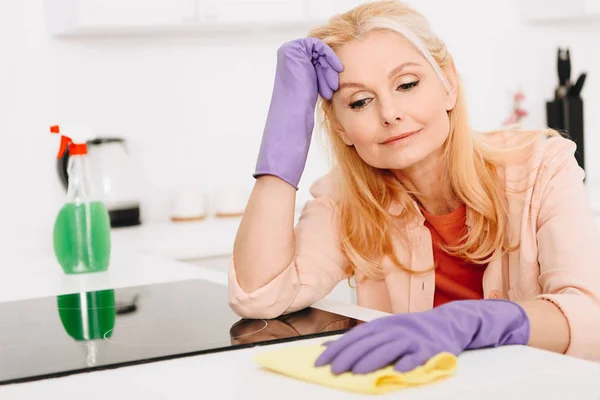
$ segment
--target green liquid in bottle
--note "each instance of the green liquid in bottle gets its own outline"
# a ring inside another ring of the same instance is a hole
[[[71,203],[65,204],[59,213],[55,222],[53,235],[55,256],[66,274],[71,274],[105,271],[109,266],[111,244],[110,239],[110,219],[102,202]]]

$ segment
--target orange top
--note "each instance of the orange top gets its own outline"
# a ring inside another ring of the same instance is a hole
[[[451,256],[441,248],[440,244],[457,245],[466,228],[466,207],[463,205],[449,214],[441,215],[431,215],[421,208],[423,214],[425,218],[425,226],[430,230],[432,238],[434,261],[437,267],[435,275],[434,307],[454,300],[473,299],[483,299],[482,279],[486,266],[466,262],[458,257]]]

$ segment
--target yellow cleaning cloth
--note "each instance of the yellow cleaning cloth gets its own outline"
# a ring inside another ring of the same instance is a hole
[[[331,371],[331,365],[316,368],[314,364],[319,355],[325,350],[325,346],[317,342],[317,345],[290,346],[255,355],[254,361],[266,368],[294,378],[322,385],[347,391],[369,394],[381,394],[398,390],[403,388],[427,384],[454,374],[457,364],[457,359],[452,353],[440,353],[430,359],[426,364],[406,373],[397,372],[392,365],[386,367],[368,374],[355,374],[348,372],[335,376]]]

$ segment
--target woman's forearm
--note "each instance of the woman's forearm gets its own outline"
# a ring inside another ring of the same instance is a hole
[[[529,346],[554,352],[564,354],[568,347],[570,342],[570,332],[568,322],[561,310],[551,302],[543,299],[537,299],[520,302],[519,303],[527,313],[530,321],[530,333]]]
[[[247,292],[255,291],[269,282],[282,272],[292,261],[295,251],[294,214],[296,193],[296,189],[289,184],[274,176],[266,175],[258,178],[241,221],[236,237],[233,250],[234,262],[238,283],[243,290]]]

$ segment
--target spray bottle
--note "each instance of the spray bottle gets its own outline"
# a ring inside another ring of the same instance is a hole
[[[51,133],[61,135],[61,140],[58,158],[62,156],[65,151],[69,151],[69,158],[67,172],[69,177],[66,202],[56,217],[53,234],[54,250],[56,258],[66,274],[72,274],[105,271],[109,265],[111,248],[109,215],[103,203],[97,197],[90,174],[86,142],[95,138],[92,131],[84,126],[55,125],[50,128]]]

